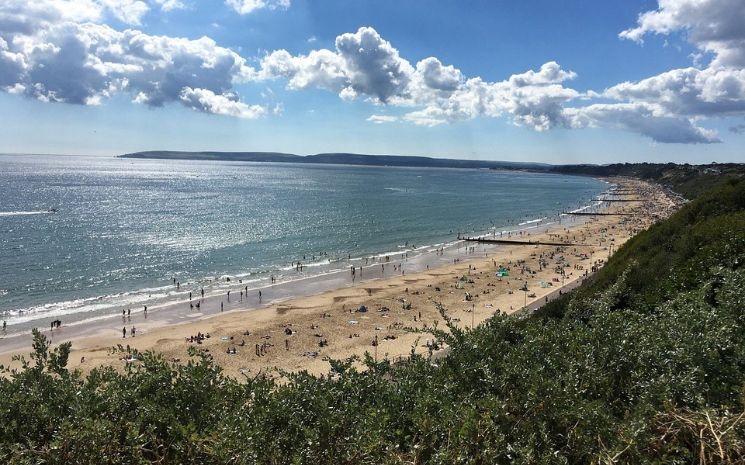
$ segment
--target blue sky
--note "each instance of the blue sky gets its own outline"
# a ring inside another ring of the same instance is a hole
[[[24,0],[6,0],[0,8],[0,152],[112,154],[151,149],[279,151],[303,154],[338,151],[552,162],[678,161],[683,162],[745,161],[745,16],[739,0],[669,0],[633,2],[537,1],[532,2],[228,0],[40,0],[34,7]]]

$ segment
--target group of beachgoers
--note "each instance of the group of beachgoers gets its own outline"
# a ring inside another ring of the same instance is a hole
[[[186,343],[191,343],[202,344],[203,341],[210,338],[211,337],[209,333],[203,333],[199,332],[195,335],[192,335],[186,338]]]
[[[131,321],[131,316],[132,312],[130,307],[126,309],[122,309],[122,321]],[[143,314],[146,319],[148,315],[148,309],[147,305],[143,305]]]
[[[136,335],[136,327],[134,326],[132,326],[129,332],[130,336],[130,337],[134,338]],[[127,330],[126,326],[122,328],[122,337],[124,340],[127,336]]]
[[[528,285],[528,278],[553,270],[555,276],[546,278],[547,282],[541,281],[541,287],[552,286],[552,282],[556,282],[579,272],[585,275],[602,267],[604,263],[604,259],[597,259],[590,263],[583,262],[592,256],[576,247],[565,246],[534,253],[524,259],[505,260],[502,264],[492,259],[491,264],[499,271],[513,272],[516,276],[502,278],[499,273],[497,281],[508,281],[506,293],[511,294],[515,291],[524,291],[527,304],[527,297],[535,297],[535,292],[531,292]],[[586,242],[587,239],[599,237],[598,244],[606,246],[613,244],[614,225],[607,228],[591,227],[593,220],[588,220],[588,227],[576,231],[565,228],[549,235],[557,240]],[[474,304],[478,302],[478,295],[473,295],[462,284],[475,284],[476,276],[469,276],[477,273],[476,267],[468,265],[468,279],[464,283],[459,276],[453,286],[463,290],[463,302],[467,302],[472,316],[476,312]],[[403,330],[404,325],[400,320],[391,324],[374,326],[376,331],[387,329],[389,333],[371,334],[370,346],[377,348],[381,341],[397,339],[391,332],[398,329]],[[304,348],[305,352],[297,352],[308,357],[315,357],[319,355],[319,350],[329,346],[329,341],[319,329],[317,324],[311,324],[311,334],[316,338],[311,344],[316,345],[318,349],[312,351],[312,346]],[[227,336],[219,339],[228,341],[228,345],[220,350],[227,355],[238,355],[239,348],[247,346],[247,337]],[[283,327],[285,351],[290,351],[300,344],[301,339],[297,339],[298,330],[287,322]],[[276,357],[277,352],[271,350],[275,345],[270,342],[272,336],[267,334],[254,344],[256,357],[266,357],[273,352]],[[210,338],[209,334],[198,333],[186,339],[188,343],[202,344],[204,340]],[[385,275],[386,267],[397,255],[380,256],[381,274]],[[412,313],[406,312],[415,323],[424,323],[427,316],[423,316],[421,310],[417,310]],[[363,266],[349,266],[350,274],[353,281],[358,277],[362,277]],[[466,255],[481,253],[482,249],[469,245],[465,249]],[[239,300],[248,299],[249,289],[244,285],[240,291]],[[355,332],[349,331],[347,336],[351,339],[369,335],[361,331]],[[348,308],[349,313],[367,313],[367,308],[363,305],[358,308]],[[433,341],[427,341],[426,348],[431,353],[440,347]],[[412,310],[411,301],[400,299],[402,310]],[[394,271],[404,274],[403,263],[391,263]],[[378,309],[382,318],[387,318],[391,310],[383,306]],[[301,271],[305,265],[299,260],[292,264],[297,271]],[[227,302],[236,301],[229,289],[225,295]],[[350,329],[363,321],[350,320],[345,322],[350,325]],[[530,236],[532,232],[520,231],[514,235]],[[445,247],[434,250],[437,255],[444,255]],[[323,312],[321,319],[331,318],[331,312]],[[487,294],[491,291],[486,287],[477,294]],[[548,302],[549,298],[548,294],[538,299]],[[402,261],[408,257],[407,252],[400,254]],[[203,288],[198,292],[203,300],[205,295]],[[258,298],[262,301],[262,290],[257,290]],[[462,258],[455,257],[452,262],[458,264]],[[494,309],[493,305],[486,303],[483,307]],[[630,227],[632,218],[628,218],[626,228]],[[133,326],[131,333],[133,338],[136,330]],[[412,294],[419,294],[421,290],[414,290]],[[365,259],[365,266],[370,263],[370,259]],[[434,292],[441,292],[440,287],[436,287]],[[496,286],[496,282],[487,284],[487,286]],[[514,305],[509,305],[510,310],[515,310]],[[273,275],[271,281],[273,285],[275,280]],[[223,310],[223,300],[219,309]],[[122,335],[126,337],[126,327]],[[635,227],[644,227],[638,223]],[[368,296],[373,294],[368,289]],[[409,294],[408,287],[404,293]],[[189,293],[190,302],[193,296]],[[310,259],[316,259],[315,255]],[[497,308],[496,312],[502,311]],[[343,305],[342,310],[346,312]]]

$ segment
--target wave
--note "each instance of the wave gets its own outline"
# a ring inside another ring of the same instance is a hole
[[[349,264],[359,264],[364,260],[369,267],[382,262],[388,257],[393,261],[408,259],[431,253],[442,248],[462,247],[464,240],[451,240],[417,246],[405,245],[392,245],[396,249],[375,253],[369,253],[354,257],[328,258],[301,264],[309,272],[294,274],[295,265],[277,266],[273,268],[233,274],[219,274],[182,281],[180,290],[170,283],[142,288],[137,290],[44,304],[16,310],[5,311],[5,315],[12,316],[14,324],[28,323],[35,320],[81,314],[85,321],[114,316],[129,307],[141,309],[144,304],[154,309],[160,306],[187,300],[189,291],[198,292],[201,286],[205,289],[205,298],[222,294],[227,290],[246,285],[254,289],[311,278],[315,278],[348,270]],[[549,217],[542,217],[519,223],[515,229],[505,229],[500,232],[504,235],[551,225],[556,222],[545,222]],[[9,216],[13,214],[42,214],[51,212],[39,211],[37,212],[0,212],[0,216]],[[495,236],[501,234],[494,228],[481,233],[474,237]],[[596,202],[571,211],[578,213],[601,203]],[[269,280],[270,275],[276,276],[276,283],[270,284]]]
[[[522,226],[530,224],[537,223],[543,221],[547,219],[547,217],[542,217],[544,218],[540,218],[527,221],[519,223],[518,226]]]
[[[590,208],[595,207],[603,203],[602,201],[598,201],[594,203],[587,205],[565,213],[561,213],[560,217],[561,216],[567,216],[567,214],[572,213],[577,213],[582,212]]]
[[[22,216],[31,215],[50,214],[55,212],[53,212],[48,210],[44,210],[42,211],[18,211],[0,212],[0,217],[11,216]]]

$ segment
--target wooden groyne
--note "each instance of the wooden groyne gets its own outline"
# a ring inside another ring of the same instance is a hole
[[[457,239],[470,242],[511,245],[537,245],[560,246],[589,246],[588,244],[574,243],[541,241],[519,240],[500,239],[473,237],[460,236],[460,234]]]
[[[633,216],[633,213],[619,213],[597,212],[565,212],[564,214],[568,215],[585,216]]]

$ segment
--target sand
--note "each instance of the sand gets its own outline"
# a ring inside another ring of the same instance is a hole
[[[634,235],[675,210],[677,205],[661,188],[635,180],[612,179],[620,188],[640,191],[639,202],[611,203],[606,213],[633,213],[629,216],[587,216],[585,221],[570,227],[540,228],[511,239],[520,240],[573,243],[569,246],[531,245],[502,245],[487,254],[474,243],[457,262],[425,271],[369,281],[307,297],[296,298],[257,309],[231,311],[182,324],[148,325],[146,321],[127,322],[127,327],[138,326],[137,336],[122,339],[121,326],[90,336],[73,339],[70,366],[85,371],[104,364],[123,367],[123,353],[112,353],[111,348],[119,343],[141,351],[154,350],[171,360],[185,362],[189,346],[208,351],[227,374],[238,377],[265,373],[276,376],[277,369],[321,374],[329,372],[329,359],[340,359],[368,353],[379,359],[396,359],[408,356],[412,350],[426,354],[432,336],[425,332],[415,333],[407,328],[425,329],[444,325],[435,303],[441,303],[460,327],[477,325],[498,312],[512,314],[543,302],[560,288],[573,286],[603,265],[613,251]],[[12,357],[19,351],[0,354],[0,363],[13,366]],[[198,333],[210,335],[200,343],[187,341]],[[495,276],[500,266],[509,269],[509,277]],[[264,347],[257,356],[257,345]],[[528,291],[520,290],[526,282]],[[235,354],[226,353],[235,348]]]

